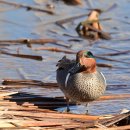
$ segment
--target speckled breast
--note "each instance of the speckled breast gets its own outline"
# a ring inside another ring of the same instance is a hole
[[[74,101],[79,102],[87,102],[95,100],[101,96],[105,92],[106,86],[105,80],[103,76],[100,72],[96,71],[96,72],[88,74],[89,73],[77,73],[73,75],[70,76],[68,80],[66,88],[63,82],[63,79],[65,83],[65,76],[62,80],[62,84],[60,79],[59,81],[60,87],[61,89],[68,98]]]

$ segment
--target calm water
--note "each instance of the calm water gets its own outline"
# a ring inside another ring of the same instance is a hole
[[[13,2],[17,2],[39,7],[42,8],[47,9],[47,4],[53,4],[55,8],[53,9],[56,14],[54,15],[47,15],[49,14],[33,11],[26,11],[25,9],[17,8],[1,4],[0,5],[0,40],[7,39],[33,38],[53,38],[63,40],[66,45],[71,45],[71,49],[76,51],[84,49],[92,51],[95,55],[101,54],[112,53],[117,52],[111,49],[113,49],[121,51],[130,50],[130,44],[129,46],[130,38],[130,18],[129,14],[130,10],[130,0],[111,0],[107,1],[97,0],[98,1],[92,0],[84,1],[83,6],[71,6],[65,5],[62,1],[46,0],[13,0]],[[74,54],[67,54],[54,52],[44,51],[35,51],[29,48],[24,45],[14,45],[5,47],[1,46],[1,48],[8,48],[9,52],[13,52],[15,53],[18,48],[20,53],[36,55],[41,55],[45,59],[42,61],[35,61],[33,60],[16,58],[4,55],[0,55],[0,79],[7,78],[21,79],[24,74],[24,78],[29,79],[41,80],[45,82],[56,82],[55,76],[56,64],[59,59],[66,55],[70,58],[75,58]],[[77,24],[81,21],[86,19],[86,17],[81,18],[69,23],[64,24],[65,29],[62,28],[55,24],[56,21],[70,17],[79,15],[87,13],[88,15],[90,6],[94,8],[99,8],[104,10],[109,8],[112,4],[116,4],[116,8],[107,12],[101,14],[100,18],[110,18],[113,20],[106,21],[102,21],[101,24],[103,25],[104,31],[112,33],[113,39],[108,41],[100,40],[94,43],[90,47],[90,43],[84,39],[80,42],[68,41],[78,36],[74,30]],[[118,85],[122,84],[127,86],[111,86],[107,88],[106,94],[119,94],[130,93],[130,57],[129,59],[130,53],[125,54],[114,56],[104,56],[111,59],[119,60],[119,62],[97,59],[97,63],[103,63],[110,64],[114,67],[112,69],[106,68],[101,68],[107,80],[107,84],[112,85]],[[89,107],[90,113],[95,114],[101,114],[116,113],[125,108],[129,109],[130,105],[129,99],[120,100],[96,102],[91,103]],[[59,89],[55,90],[50,90],[38,87],[31,89],[21,89],[20,91],[28,92],[33,94],[37,94],[45,96],[59,96],[63,95]],[[80,105],[72,108],[73,112],[78,113],[84,113],[85,109],[84,105]],[[66,48],[50,44],[46,44],[45,47],[56,47],[66,49]],[[33,48],[40,47],[43,45],[33,45]],[[100,48],[105,47],[110,48],[110,49]],[[63,35],[65,34],[70,35],[70,36]],[[122,61],[125,62],[127,63],[122,63]],[[65,108],[61,108],[61,110]]]

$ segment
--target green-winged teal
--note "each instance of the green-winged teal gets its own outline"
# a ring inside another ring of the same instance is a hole
[[[106,83],[105,78],[101,72],[98,69],[96,65],[96,61],[93,55],[90,51],[86,51],[82,50],[83,51],[79,51],[76,56],[76,60],[71,60],[66,58],[65,56],[60,60],[59,61],[57,65],[58,66],[57,73],[57,81],[60,88],[63,92],[64,93],[66,98],[79,103],[86,103],[86,104],[91,101],[95,100],[104,94],[104,92],[106,88]],[[67,106],[67,110],[69,110],[69,103]]]

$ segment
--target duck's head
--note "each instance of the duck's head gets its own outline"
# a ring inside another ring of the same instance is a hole
[[[76,56],[76,64],[72,69],[73,72],[71,73],[81,72],[88,73],[92,73],[96,71],[96,61],[93,55],[90,51],[88,51],[82,50],[78,52]]]

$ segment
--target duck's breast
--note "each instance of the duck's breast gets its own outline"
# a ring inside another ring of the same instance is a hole
[[[104,92],[106,88],[106,84],[104,78],[101,73],[97,71],[98,72],[88,74],[80,73],[78,73],[74,75],[70,76],[70,77],[67,83],[67,87],[66,90],[69,96],[74,100],[79,100],[81,102],[85,102],[94,100],[98,98],[102,95],[103,95]]]

